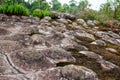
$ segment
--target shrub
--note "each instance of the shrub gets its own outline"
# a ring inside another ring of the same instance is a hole
[[[117,20],[119,20],[120,22],[120,15],[117,15]]]
[[[55,16],[50,12],[49,11],[36,9],[36,10],[33,11],[32,15],[36,17],[42,18],[46,16],[48,16],[52,18]]]
[[[86,21],[89,20],[96,20],[97,18],[97,13],[96,12],[92,10],[87,10],[89,11],[84,11],[80,13],[80,17]]]
[[[107,15],[99,13],[99,12],[92,10],[87,10],[89,11],[84,11],[79,14],[79,17],[85,20],[85,21],[90,20],[97,20],[101,22],[102,23],[104,23],[104,21],[108,20],[109,17]]]
[[[5,5],[1,5],[0,8],[0,13],[3,13],[9,15],[21,15],[28,16],[29,14],[29,10],[23,6],[19,4],[7,5],[9,4],[3,4]]]

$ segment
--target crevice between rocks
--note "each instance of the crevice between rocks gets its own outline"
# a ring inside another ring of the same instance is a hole
[[[14,70],[18,72],[18,74],[22,75],[25,79],[26,80],[31,80],[31,78],[29,78],[25,75],[28,74],[26,72],[21,70],[17,68],[18,67],[14,65],[11,60],[9,55],[5,53],[5,54],[2,55],[6,57],[5,58],[8,63]],[[15,75],[17,75],[16,73]]]

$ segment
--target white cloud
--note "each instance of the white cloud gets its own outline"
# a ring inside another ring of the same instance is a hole
[[[101,4],[105,3],[107,0],[88,0],[91,5],[91,8],[95,10],[99,10]]]

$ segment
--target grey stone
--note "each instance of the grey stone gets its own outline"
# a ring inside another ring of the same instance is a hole
[[[66,19],[62,18],[56,20],[60,23],[67,24],[68,24],[68,21]]]
[[[109,31],[108,34],[109,35],[114,38],[116,39],[120,39],[120,36],[117,34],[111,31]]]
[[[95,40],[95,41],[90,44],[93,44],[102,46],[106,46],[106,43],[102,40]]]
[[[93,23],[96,25],[100,25],[100,22],[96,20],[93,20]]]
[[[56,63],[63,62],[73,62],[77,60],[72,56],[72,54],[71,53],[66,51],[63,49],[55,47],[46,48],[43,46],[41,46],[45,48],[41,49],[37,49],[39,48],[36,49],[34,46],[34,48],[30,47],[18,50],[13,53],[15,54],[11,54],[11,60],[14,64],[16,66],[20,69],[20,68],[24,70],[25,72],[27,71],[38,70],[36,71],[41,70],[45,70],[49,68],[55,67]]]
[[[91,58],[98,60],[98,61],[103,59],[103,57],[93,52],[89,51],[81,51],[78,53],[83,54],[88,57]]]
[[[82,66],[68,65],[69,66],[55,68],[47,70],[48,71],[42,72],[38,72],[37,75],[38,76],[37,80],[98,80],[98,78],[96,74],[96,73],[91,70],[87,68]]]
[[[76,16],[74,15],[72,15],[68,13],[63,13],[64,17],[63,15],[63,18],[71,20],[75,20],[76,18]]]
[[[87,27],[87,26],[86,22],[82,19],[77,19],[77,21],[76,22],[81,25],[85,27]]]
[[[95,27],[95,25],[93,21],[92,20],[88,20],[87,22],[88,26],[93,27]]]
[[[44,18],[44,19],[49,21],[52,20],[51,17],[47,16],[45,17]]]
[[[108,61],[102,60],[98,62],[100,63],[102,68],[105,70],[112,70],[117,69],[115,70],[120,70],[120,67]]]
[[[117,53],[117,50],[116,50],[112,48],[107,48],[105,49],[111,52],[116,53]]]
[[[120,46],[120,43],[119,39],[115,39],[114,37],[109,36],[107,32],[100,31],[96,31],[98,32],[95,32],[95,35],[102,38],[104,40],[116,45]]]
[[[41,19],[40,22],[43,23],[48,23],[49,21],[45,19]]]
[[[89,39],[95,40],[95,39],[94,35],[84,32],[80,33],[81,32],[76,32],[76,36],[80,37],[78,36],[82,37],[91,38]]]

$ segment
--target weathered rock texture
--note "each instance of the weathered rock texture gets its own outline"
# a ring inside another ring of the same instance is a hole
[[[110,75],[111,73],[112,75],[114,71],[116,71],[120,70],[120,61],[119,63],[120,57],[120,35],[111,31],[106,32],[104,31],[100,31],[95,28],[99,23],[98,21],[94,21],[88,20],[90,21],[86,22],[82,19],[76,19],[78,20],[74,21],[71,20],[75,20],[75,16],[70,15],[66,14],[59,16],[57,15],[61,15],[56,13],[56,16],[60,19],[54,20],[53,21],[50,17],[46,17],[40,20],[40,19],[35,17],[31,18],[24,16],[19,17],[17,16],[12,16],[0,15],[0,80],[98,80],[98,79],[102,80],[103,75],[104,71],[111,71]],[[112,77],[117,80],[120,75],[115,73],[114,73],[116,76],[113,75]],[[109,75],[104,77],[106,78],[111,78]],[[103,71],[99,72],[99,69]],[[113,45],[113,47],[110,46]],[[99,65],[99,67],[96,66]],[[85,28],[88,27],[87,29]],[[90,64],[89,66],[87,65]]]

